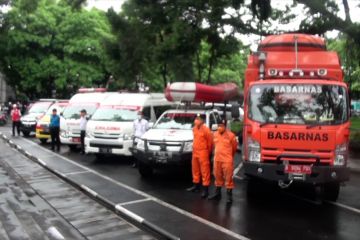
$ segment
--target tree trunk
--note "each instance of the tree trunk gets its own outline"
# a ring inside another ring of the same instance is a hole
[[[197,81],[200,82],[202,82],[202,67],[200,61],[200,50],[198,50],[196,54],[196,58],[198,73],[198,77]]]
[[[214,66],[215,55],[215,51],[213,47],[211,49],[211,53],[209,61],[209,67],[207,79],[206,84],[210,84],[211,80],[212,71]]]
[[[164,61],[162,68],[161,66],[161,74],[163,79],[164,89],[167,87],[167,65]]]

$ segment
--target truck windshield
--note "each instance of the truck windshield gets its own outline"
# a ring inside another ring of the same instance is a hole
[[[133,109],[110,108],[106,107],[108,108],[99,108],[94,114],[91,119],[91,120],[98,121],[107,121],[126,122],[133,121],[138,118],[137,117],[138,111]]]
[[[74,104],[76,105],[70,105],[66,107],[63,113],[63,117],[66,119],[79,119],[80,117],[80,111],[83,109],[85,109],[87,113],[88,116],[91,116],[95,111],[97,107],[97,105],[96,104],[92,105],[78,105]]]
[[[310,126],[339,124],[348,120],[348,101],[347,92],[345,88],[341,86],[333,85],[305,84],[264,84],[252,86],[250,92],[248,117],[255,121],[261,122],[263,126],[268,123],[276,123],[297,124],[299,125],[306,124]]]
[[[154,127],[156,129],[173,129],[190,130],[193,128],[195,117],[196,119],[197,113],[167,113],[162,116]],[[206,118],[205,114],[201,114],[202,119],[206,119]]]

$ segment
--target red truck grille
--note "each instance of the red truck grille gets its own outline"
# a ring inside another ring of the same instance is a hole
[[[274,162],[278,160],[283,161],[288,161],[293,164],[312,164],[316,162],[318,158],[310,156],[317,156],[320,160],[320,164],[325,164],[327,165],[331,163],[334,153],[330,150],[317,150],[295,149],[288,149],[268,148],[261,148],[261,156],[264,162]],[[277,158],[281,155],[285,155],[285,157]]]

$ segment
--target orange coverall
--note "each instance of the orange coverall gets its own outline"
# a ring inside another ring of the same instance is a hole
[[[225,181],[225,187],[228,189],[233,189],[234,187],[233,177],[234,165],[234,156],[236,152],[237,148],[237,141],[235,136],[230,130],[226,130],[222,135],[217,131],[214,135],[214,143],[215,147],[214,160],[214,165],[215,187],[222,187]]]
[[[213,142],[211,130],[206,125],[202,124],[200,127],[194,126],[193,131],[193,142],[192,165],[192,169],[193,183],[198,184],[200,183],[200,178],[201,178],[203,186],[210,186],[210,161],[209,159],[212,149]]]

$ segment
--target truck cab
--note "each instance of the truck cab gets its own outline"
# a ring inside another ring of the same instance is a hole
[[[259,51],[249,56],[245,79],[244,128],[243,133],[244,145],[243,158],[245,174],[249,177],[248,190],[255,191],[253,181],[260,179],[277,182],[280,187],[285,188],[294,182],[309,184],[320,187],[323,199],[335,201],[339,195],[340,183],[349,180],[349,169],[347,165],[350,121],[349,101],[347,85],[343,81],[343,74],[338,55],[334,52],[326,51],[325,41],[321,38],[302,34],[285,34],[265,38],[259,47]]]
[[[146,177],[153,174],[154,169],[168,167],[186,167],[191,165],[193,134],[192,129],[194,124],[194,120],[198,114],[204,119],[206,125],[215,132],[220,121],[220,115],[218,111],[214,109],[189,109],[176,109],[165,111],[152,128],[148,131],[138,140],[134,155],[137,158],[139,166],[139,172],[142,176]]]

